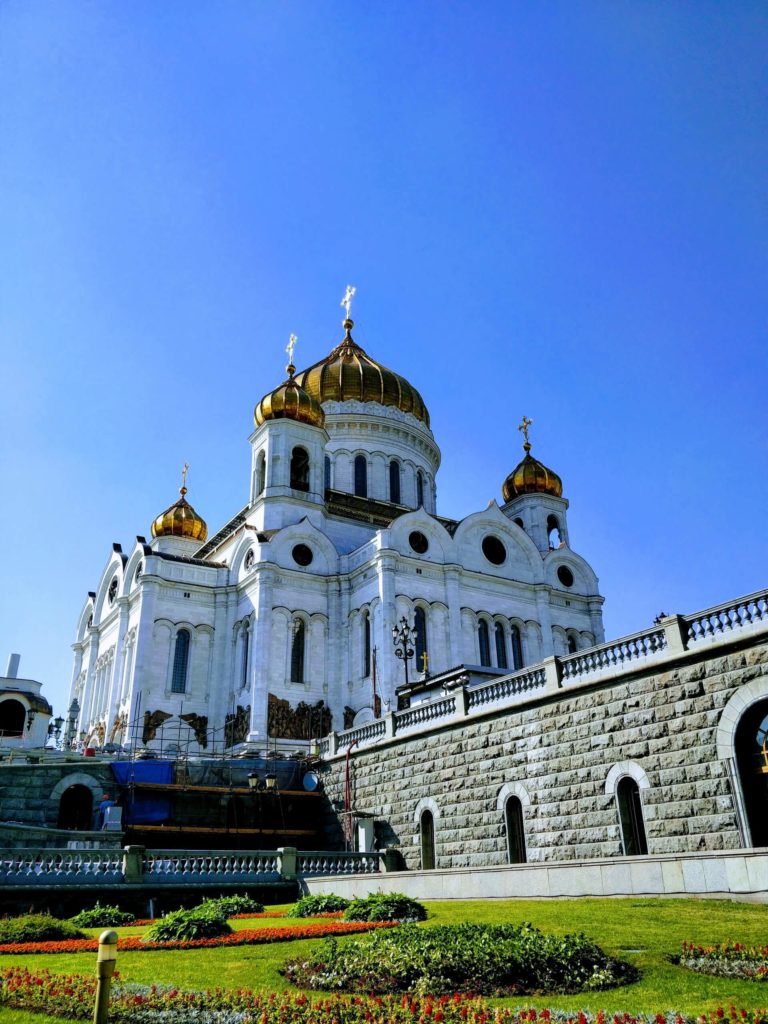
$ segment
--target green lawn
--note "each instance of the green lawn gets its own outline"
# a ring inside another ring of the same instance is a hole
[[[429,918],[424,927],[453,922],[517,923],[528,920],[544,931],[561,933],[582,931],[607,951],[621,956],[639,967],[642,977],[636,984],[604,992],[574,996],[550,996],[527,1000],[529,1004],[554,1008],[655,1012],[673,1009],[690,1014],[724,1005],[755,1009],[768,1005],[768,984],[712,978],[685,971],[667,961],[685,939],[707,944],[732,939],[751,944],[764,943],[768,935],[768,907],[727,901],[626,899],[533,901],[428,901]],[[283,961],[306,952],[324,940],[304,940],[266,945],[213,949],[139,953],[129,952],[119,955],[118,968],[126,980],[146,983],[159,982],[190,989],[224,986],[278,990],[288,987],[278,972]],[[0,956],[0,966],[14,964],[65,972],[92,973],[95,965],[95,954]],[[0,1008],[0,1024],[50,1024],[52,1019]],[[290,923],[277,918],[232,921],[235,928],[282,927]],[[117,929],[120,934],[137,934],[138,928]]]

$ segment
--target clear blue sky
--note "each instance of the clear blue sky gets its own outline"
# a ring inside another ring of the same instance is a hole
[[[22,673],[42,680],[58,712],[65,707],[76,619],[87,591],[95,588],[114,540],[127,549],[176,494],[180,465],[190,462],[189,497],[214,531],[247,501],[252,406],[282,378],[288,334],[296,332],[300,367],[321,358],[341,337],[339,300],[347,282],[357,286],[355,339],[421,389],[444,457],[437,488],[440,513],[458,518],[486,505],[520,456],[519,417],[532,416],[534,452],[565,480],[572,546],[590,560],[600,577],[609,637],[644,628],[658,611],[691,611],[766,586],[768,479],[766,449],[768,194],[768,8],[763,0],[496,2],[268,2],[3,0],[0,9],[0,329],[3,371],[0,428],[0,672],[10,651],[22,653]]]

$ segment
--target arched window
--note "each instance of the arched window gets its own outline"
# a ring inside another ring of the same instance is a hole
[[[512,624],[510,632],[513,668],[517,670],[521,669],[524,664],[521,636],[520,631],[518,626]]]
[[[171,689],[172,693],[182,694],[186,692],[187,675],[190,643],[190,634],[188,630],[182,629],[177,632],[174,656]]]
[[[389,466],[389,481],[390,501],[396,504],[400,504],[401,500],[401,481],[400,464],[396,459],[391,459]]]
[[[298,446],[293,449],[290,466],[290,485],[293,489],[305,491],[309,491],[309,456],[307,451],[302,447]]]
[[[424,671],[424,654],[428,654],[427,637],[427,626],[425,610],[421,607],[416,607],[414,617],[414,627],[416,635],[414,647],[416,668],[418,672]]]
[[[624,852],[628,856],[646,854],[648,851],[638,784],[631,776],[625,776],[620,779],[616,789]]]
[[[331,460],[329,455],[325,455],[324,460],[324,486],[326,490],[331,489]]]
[[[481,620],[478,625],[478,636],[480,659],[481,666],[490,666],[491,664],[489,634],[488,624],[485,620]]]
[[[522,518],[518,517],[517,517],[512,521],[522,529],[524,529],[524,522]]]
[[[556,516],[550,515],[547,520],[547,524],[548,542],[550,550],[560,547],[562,540],[559,521]]]
[[[22,736],[26,718],[26,710],[24,705],[19,701],[15,699],[7,699],[0,702],[0,737],[5,738]]]
[[[250,635],[250,625],[249,620],[245,620],[243,625],[242,648],[241,686],[244,690],[248,684],[248,667],[249,657]]]
[[[421,870],[431,870],[435,868],[434,816],[430,810],[424,810],[421,815],[420,822]]]
[[[255,492],[257,496],[263,493],[265,488],[266,476],[266,457],[264,451],[260,452],[257,460],[256,477],[256,485]]]
[[[768,700],[762,700],[748,708],[738,724],[735,735],[736,761],[744,799],[744,805],[753,847],[768,846]]]
[[[504,633],[504,629],[501,623],[496,623],[494,631],[495,637],[496,659],[498,668],[506,669],[508,666],[507,653]]]
[[[569,633],[567,639],[567,643],[568,653],[576,653],[578,650],[578,641],[576,637],[573,633]]]
[[[507,843],[508,863],[513,864],[526,863],[526,858],[524,824],[522,803],[517,796],[509,796],[505,803],[504,810]]]
[[[303,682],[305,669],[305,652],[306,630],[304,620],[297,616],[293,621],[293,630],[291,650],[290,680],[296,682]]]
[[[364,455],[360,454],[355,457],[354,464],[354,493],[356,496],[367,497],[368,490],[367,485],[367,461]]]
[[[418,469],[416,476],[417,502],[417,507],[424,507],[424,479],[422,471]]]
[[[363,616],[363,672],[364,678],[368,678],[371,673],[371,626],[369,613],[365,612]]]
[[[60,798],[57,824],[57,828],[78,831],[89,831],[93,829],[93,795],[89,787],[81,784],[74,784],[65,789]]]

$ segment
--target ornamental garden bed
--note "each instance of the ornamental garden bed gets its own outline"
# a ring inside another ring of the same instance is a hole
[[[641,972],[638,980],[606,991],[489,998],[477,1012],[493,1022],[495,1009],[535,1005],[538,1011],[547,1008],[556,1023],[569,1017],[579,1024],[579,1010],[587,1014],[580,1024],[613,1024],[615,1011],[621,1021],[637,1020],[641,1024],[658,1019],[673,1024],[678,1012],[685,1022],[704,1016],[705,1024],[731,1018],[732,1003],[746,1022],[761,1020],[758,1011],[768,1003],[765,987],[740,977],[719,977],[692,971],[670,961],[685,940],[695,935],[702,946],[714,946],[736,936],[745,947],[760,948],[768,932],[767,907],[726,901],[625,898],[542,901],[429,901],[429,918],[420,928],[459,923],[518,924],[530,920],[544,932],[555,936],[583,932],[611,957],[629,962]],[[275,1004],[306,995],[315,1006],[326,998],[321,992],[299,991],[279,972],[287,960],[314,959],[326,939],[290,937],[271,943],[205,947],[189,953],[182,948],[133,949],[127,957],[118,949],[118,969],[125,984],[191,992],[219,988],[231,994],[246,990]],[[6,954],[0,958],[0,967],[25,967],[37,975],[48,969],[52,975],[94,976],[95,952]],[[31,1007],[25,1012],[6,1007],[0,1006],[0,1024],[47,1024]],[[277,917],[255,922],[230,918],[234,930],[284,930],[292,922]],[[140,937],[143,927],[117,927],[120,939]],[[364,935],[338,936],[338,948],[365,941]],[[206,1014],[196,1019],[202,1024],[238,1024]],[[313,918],[296,921],[299,926],[339,922]],[[93,946],[102,928],[87,930]],[[270,914],[283,914],[288,907],[269,907]],[[56,1021],[66,1020],[64,1013],[51,1010]],[[510,1024],[524,1024],[521,1017],[509,1017]],[[431,1005],[440,1013],[437,998]]]
[[[729,942],[707,946],[684,942],[680,955],[672,959],[688,970],[710,975],[727,978],[737,978],[759,982],[768,982],[768,945],[750,946],[736,942]]]

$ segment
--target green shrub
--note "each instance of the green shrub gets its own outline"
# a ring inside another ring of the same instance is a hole
[[[222,913],[226,918],[245,913],[262,913],[265,908],[263,904],[244,894],[236,894],[203,900],[198,909],[203,909]]]
[[[177,940],[188,940],[214,937],[231,933],[232,929],[223,914],[197,907],[190,910],[179,910],[170,913],[150,927],[142,938],[146,942],[161,942]]]
[[[84,938],[85,934],[69,922],[57,919],[47,914],[31,914],[8,919],[0,920],[0,943],[8,943],[63,940],[68,939]]]
[[[637,972],[629,964],[614,960],[582,935],[558,937],[544,934],[530,925],[464,925],[423,928],[405,924],[395,929],[375,932],[361,940],[339,944],[331,938],[317,953],[285,964],[282,973],[300,987],[381,994],[407,992],[438,995],[462,992],[496,995],[520,995],[547,992],[569,993],[606,988],[636,980]]]
[[[345,910],[350,904],[349,899],[333,894],[319,894],[301,897],[287,913],[286,916],[298,918],[311,917],[319,914],[332,913]]]
[[[78,927],[111,927],[131,924],[135,919],[135,915],[129,912],[123,911],[118,907],[113,905],[101,906],[98,900],[92,909],[81,910],[78,914],[69,919],[71,924]]]
[[[353,900],[348,906],[344,914],[344,920],[351,921],[378,921],[395,920],[403,922],[424,921],[427,917],[426,908],[419,902],[401,893],[373,893],[364,898]]]

